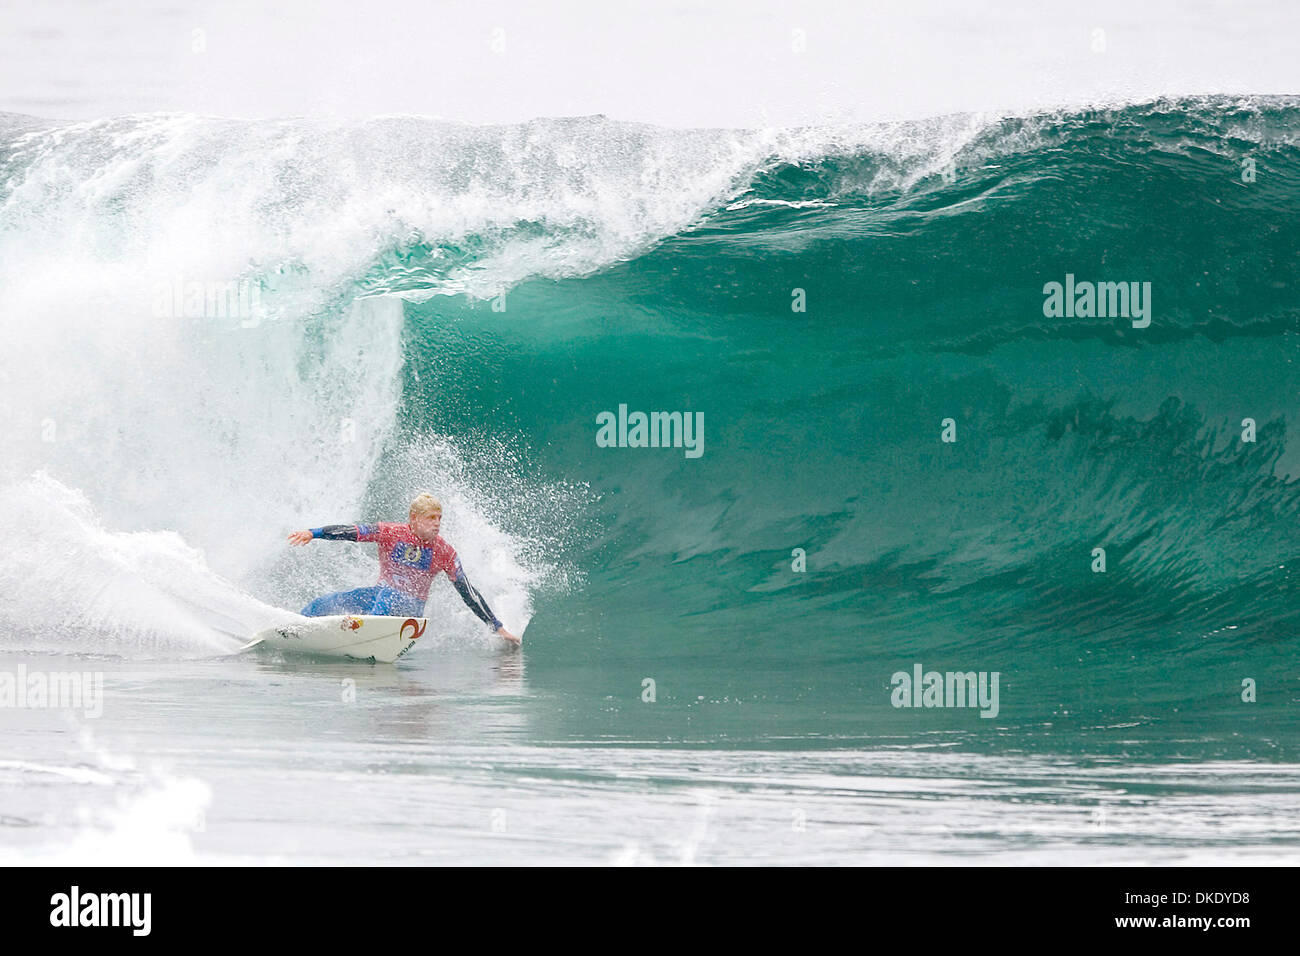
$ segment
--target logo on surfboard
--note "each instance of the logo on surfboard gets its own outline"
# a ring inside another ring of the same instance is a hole
[[[363,620],[356,617],[345,617],[340,623],[340,629],[345,630],[356,630],[363,626]]]
[[[399,638],[415,640],[422,636],[427,626],[427,620],[413,619],[406,619],[402,625],[399,632]],[[408,628],[412,630],[408,635]]]

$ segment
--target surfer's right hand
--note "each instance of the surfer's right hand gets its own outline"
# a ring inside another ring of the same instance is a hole
[[[310,530],[299,530],[290,533],[287,538],[291,545],[298,546],[302,546],[307,544],[314,540],[313,536]]]

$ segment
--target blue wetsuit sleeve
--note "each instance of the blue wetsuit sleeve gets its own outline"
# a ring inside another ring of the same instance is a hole
[[[358,527],[347,525],[334,525],[310,529],[313,537],[317,539],[336,540],[359,541]]]
[[[453,581],[453,585],[466,605],[480,620],[489,625],[495,630],[502,626],[501,621],[497,619],[479,592],[468,581],[457,559],[456,570],[456,575]]]

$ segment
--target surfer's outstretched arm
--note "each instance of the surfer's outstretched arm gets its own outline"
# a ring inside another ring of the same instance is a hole
[[[480,593],[469,582],[462,569],[457,565],[456,575],[452,583],[466,605],[478,618],[496,630],[502,626],[501,621],[493,613]]]
[[[363,525],[332,525],[319,528],[294,531],[287,537],[291,544],[299,546],[304,545],[315,539],[355,541],[365,542],[373,540],[373,526]]]
[[[477,617],[511,643],[519,643],[519,639],[504,628],[501,621],[497,618],[479,592],[468,580],[460,564],[459,559],[455,559],[455,576],[452,580],[453,585],[466,605]]]

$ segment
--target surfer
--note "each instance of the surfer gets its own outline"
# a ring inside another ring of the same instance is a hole
[[[427,492],[417,495],[410,506],[409,524],[387,523],[329,526],[291,532],[287,539],[293,546],[302,546],[317,538],[377,543],[380,565],[380,580],[377,586],[325,595],[309,603],[301,613],[309,617],[344,614],[421,617],[432,582],[439,572],[446,573],[468,609],[508,642],[518,645],[521,639],[505,629],[477,590],[468,581],[455,550],[438,535],[443,510],[437,498]]]

